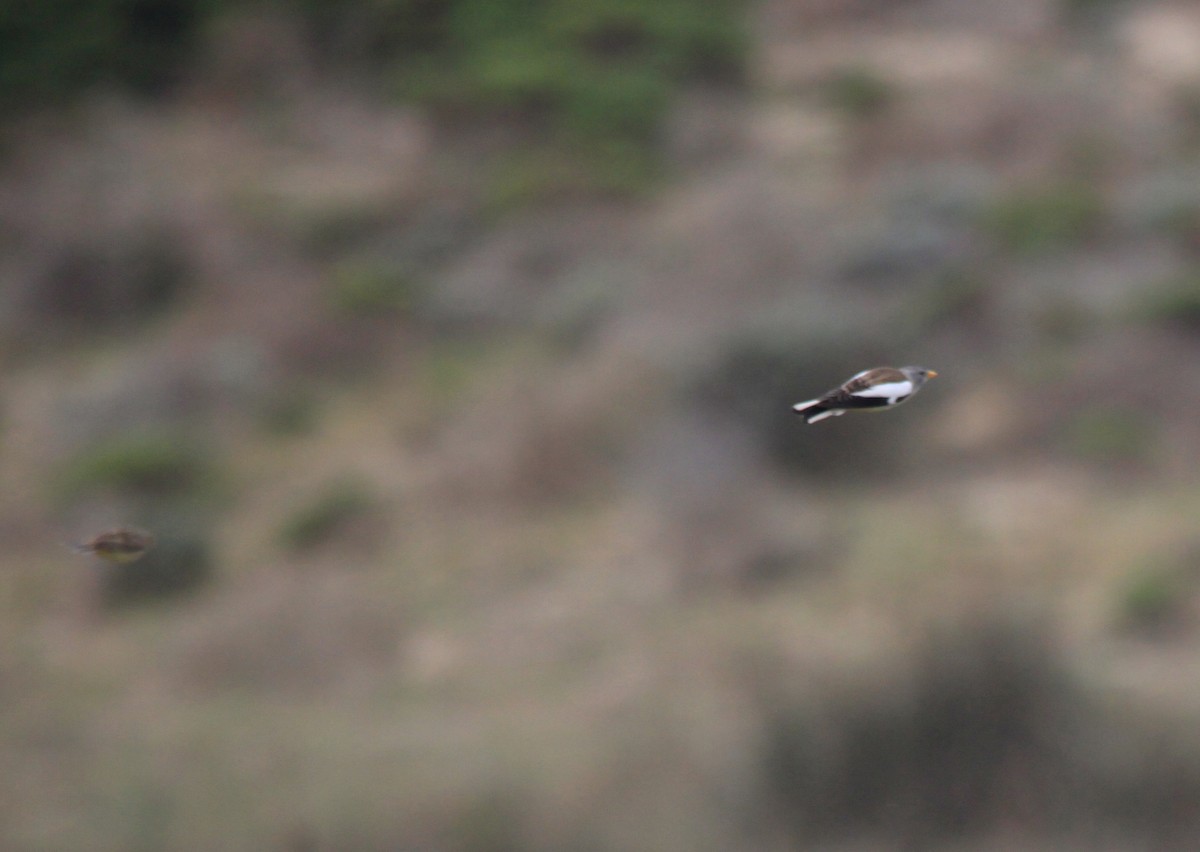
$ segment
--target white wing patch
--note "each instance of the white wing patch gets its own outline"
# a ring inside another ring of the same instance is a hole
[[[797,412],[801,412],[816,405],[821,400],[817,399],[813,399],[804,402],[798,403],[793,406],[793,410]]]
[[[820,413],[808,419],[808,423],[810,424],[818,422],[829,417],[838,416],[842,415],[845,411],[838,409],[832,409]]]
[[[913,391],[913,383],[907,380],[902,381],[884,383],[853,392],[851,396],[863,398],[886,398],[893,400],[910,395]]]

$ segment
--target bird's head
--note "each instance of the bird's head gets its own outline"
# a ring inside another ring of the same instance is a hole
[[[900,369],[905,375],[915,386],[919,386],[929,379],[935,377],[939,374],[934,370],[918,366],[907,366]]]

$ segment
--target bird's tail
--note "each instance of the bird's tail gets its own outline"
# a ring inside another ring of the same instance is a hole
[[[807,423],[811,424],[826,418],[840,414],[841,412],[837,410],[829,410],[822,405],[822,400],[818,399],[813,399],[804,402],[798,403],[793,406],[793,410],[804,418]]]

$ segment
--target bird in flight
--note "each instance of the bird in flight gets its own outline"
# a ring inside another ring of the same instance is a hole
[[[111,562],[126,563],[134,561],[142,557],[155,543],[155,537],[147,532],[126,528],[119,528],[98,535],[87,541],[73,545],[73,550],[78,553],[89,553]]]
[[[843,384],[817,398],[793,405],[793,410],[811,424],[826,418],[841,415],[848,411],[863,411],[882,410],[896,406],[911,398],[927,380],[938,375],[936,371],[918,366],[906,366],[901,368],[879,367],[865,370],[852,377]]]

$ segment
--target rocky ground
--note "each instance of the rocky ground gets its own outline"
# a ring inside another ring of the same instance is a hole
[[[663,131],[670,169],[660,186],[632,197],[566,192],[528,198],[504,141],[454,128],[313,72],[284,23],[255,17],[214,37],[204,71],[165,104],[98,94],[76,110],[29,118],[9,130],[0,179],[0,416],[0,835],[10,849],[1188,849],[1200,821],[1198,547],[1200,415],[1200,14],[1187,3],[771,2],[758,5],[747,85],[689,91]],[[886,362],[934,366],[942,375],[902,410],[805,426],[787,408],[863,367]],[[125,570],[82,563],[61,544],[126,521],[155,529],[161,546]]]

